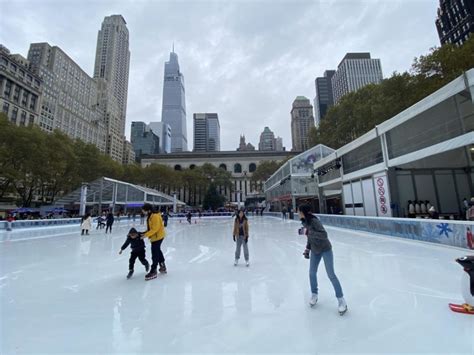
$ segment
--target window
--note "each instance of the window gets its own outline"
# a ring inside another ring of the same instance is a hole
[[[255,163],[251,163],[250,165],[249,163],[249,172],[252,173],[256,171],[256,165]]]
[[[21,125],[25,126],[26,122],[26,117],[27,115],[25,111],[22,111],[21,115],[20,124]]]
[[[34,115],[31,115],[30,113],[29,120],[29,125],[33,125],[34,123],[34,119],[35,119]]]
[[[226,164],[223,163],[219,165],[219,168],[225,170],[223,171],[227,171],[227,167]]]
[[[29,96],[28,92],[24,91],[23,90],[22,100],[21,104],[23,104],[21,105],[25,107],[27,106],[28,96]]]
[[[2,111],[6,114],[8,115],[9,111],[9,103],[5,102],[4,102]]]
[[[20,88],[17,86],[16,86],[14,91],[13,100],[14,102],[18,103],[19,101],[20,92]]]
[[[35,95],[32,95],[30,101],[30,109],[34,111],[35,109],[36,111],[36,107],[37,97]]]
[[[11,120],[12,122],[16,123],[17,116],[18,110],[18,108],[17,107],[13,107],[12,111]]]
[[[178,164],[174,166],[174,170],[177,171],[181,171],[182,169],[181,165]]]
[[[234,173],[241,173],[242,171],[242,169],[241,164],[237,163],[234,166]]]
[[[7,79],[5,87],[4,94],[6,98],[10,98],[11,92],[12,82],[8,80]]]

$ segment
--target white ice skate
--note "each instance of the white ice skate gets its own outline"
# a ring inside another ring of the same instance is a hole
[[[237,266],[238,264],[238,259],[235,259],[234,264],[234,266]]]
[[[311,307],[314,307],[316,304],[318,300],[318,294],[313,293],[310,299],[309,303]]]
[[[249,265],[249,261],[246,261],[246,266],[249,267],[250,263]]]
[[[345,314],[346,313],[348,308],[345,300],[342,296],[341,298],[338,298],[338,309],[339,313],[341,316]]]

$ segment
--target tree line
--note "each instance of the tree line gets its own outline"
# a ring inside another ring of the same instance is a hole
[[[381,123],[389,119],[432,93],[456,78],[466,71],[474,67],[474,35],[460,47],[449,44],[431,50],[429,54],[414,59],[410,72],[399,73],[394,72],[390,78],[384,80],[379,84],[370,84],[341,98],[338,104],[330,108],[325,116],[321,121],[319,128],[312,128],[309,134],[309,141],[311,145],[324,144],[332,148],[337,149],[359,137]]]
[[[104,176],[152,188],[164,192],[169,192],[185,188],[192,194],[198,193],[204,196],[204,207],[215,208],[224,204],[224,197],[218,194],[217,187],[232,189],[231,173],[210,164],[206,164],[190,169],[175,170],[167,165],[153,164],[144,168],[137,164],[122,165],[100,152],[97,147],[77,139],[72,139],[63,133],[57,130],[52,133],[46,133],[36,126],[17,126],[11,123],[5,114],[0,113],[0,200],[7,201],[13,195],[18,206],[29,207],[35,202],[44,203],[51,203],[60,196],[68,193],[81,186],[81,182],[90,182]],[[259,181],[265,180],[281,165],[275,162],[265,162],[257,167],[253,180],[257,187]]]

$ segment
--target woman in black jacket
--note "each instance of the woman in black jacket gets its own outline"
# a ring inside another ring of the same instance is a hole
[[[312,295],[309,303],[312,308],[317,303],[318,295],[317,270],[321,259],[324,260],[326,272],[330,280],[333,285],[338,302],[338,310],[341,315],[347,311],[347,305],[344,299],[341,285],[334,271],[334,265],[332,247],[328,237],[327,233],[318,218],[311,213],[311,207],[308,205],[302,205],[299,209],[300,218],[306,230],[307,238],[307,245],[304,254],[306,258],[310,258],[309,276]]]

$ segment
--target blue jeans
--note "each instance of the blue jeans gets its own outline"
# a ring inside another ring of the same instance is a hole
[[[311,293],[318,294],[318,290],[317,273],[318,267],[322,257],[323,258],[326,270],[328,277],[333,285],[335,292],[337,298],[343,297],[342,289],[339,281],[334,271],[334,265],[332,249],[328,251],[318,254],[310,253],[310,261],[309,276],[311,289]]]

